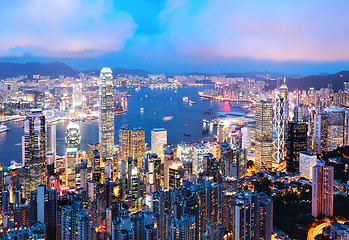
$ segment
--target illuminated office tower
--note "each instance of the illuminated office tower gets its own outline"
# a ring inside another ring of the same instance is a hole
[[[48,129],[48,151],[49,151],[53,153],[53,156],[55,156],[57,152],[56,149],[56,125],[52,124]]]
[[[209,150],[206,146],[202,144],[197,144],[199,145],[194,146],[194,151],[193,170],[193,174],[197,176],[200,174],[198,173],[204,172],[207,168],[206,164],[203,157],[209,153],[208,150]]]
[[[333,167],[326,166],[324,160],[319,160],[316,166],[313,167],[313,171],[312,178],[313,176],[312,187],[312,216],[317,217],[321,214],[328,216],[333,216],[333,205],[334,171]]]
[[[165,152],[164,159],[164,187],[168,189],[169,189],[169,170],[170,166],[172,166],[174,159],[174,154],[171,148],[167,148]]]
[[[328,150],[332,150],[344,145],[344,140],[346,135],[347,135],[345,131],[345,110],[341,108],[327,108],[326,111],[328,115],[328,146]]]
[[[125,128],[121,128],[119,131],[119,154],[120,160],[124,160],[126,161],[130,157],[133,159],[137,159],[138,165],[138,167],[142,167],[142,157],[144,156],[145,152],[145,133],[144,129],[140,128],[131,129]]]
[[[323,151],[327,151],[328,141],[328,115],[325,113],[314,114],[314,132],[313,136],[314,140],[314,152],[319,154]]]
[[[306,122],[293,122],[293,121],[288,123],[288,132],[286,144],[286,168],[287,172],[296,173],[294,172],[299,172],[299,163],[300,153],[305,152],[307,152],[307,135],[308,127]]]
[[[280,87],[280,94],[281,96],[284,100],[284,112],[285,120],[288,121],[289,119],[289,105],[288,92],[288,88],[286,82],[286,77],[284,77],[284,81],[282,85]]]
[[[113,160],[114,142],[114,106],[113,83],[113,78],[111,69],[107,67],[103,67],[100,74],[99,85],[99,141],[101,145],[101,161],[109,160]]]
[[[31,109],[29,114],[28,114],[24,123],[24,157],[25,179],[25,193],[28,197],[31,191],[36,190],[38,186],[42,184],[46,184],[47,171],[46,168],[46,123],[44,115],[40,109]]]
[[[130,183],[131,199],[131,204],[132,210],[136,211],[138,208],[139,189],[138,169],[137,167],[136,167],[132,167],[132,169],[130,169],[131,173],[130,176],[131,174],[130,180],[129,178]]]
[[[274,147],[273,154],[273,159],[276,164],[283,162],[284,158],[285,136],[285,100],[281,95],[277,94],[275,105],[275,112],[273,124],[273,139],[274,137],[273,146]]]
[[[138,167],[142,167],[142,157],[144,156],[145,152],[145,133],[144,129],[140,128],[136,128],[138,129],[133,129],[131,132],[131,148],[132,156],[133,158],[138,160]]]
[[[300,122],[303,121],[303,107],[298,105],[294,107],[294,121]]]
[[[169,165],[169,189],[172,190],[176,188],[176,189],[180,189],[182,185],[183,171],[183,165],[181,161],[174,161],[170,167]]]
[[[81,106],[82,104],[82,82],[81,84],[80,80],[76,80],[78,81],[77,83],[73,85],[73,104],[74,108],[76,106]]]
[[[177,156],[183,163],[183,161],[188,162],[192,162],[193,158],[193,148],[192,144],[183,142],[182,142],[177,145]]]
[[[154,128],[151,132],[151,151],[152,153],[156,153],[160,159],[161,157],[162,161],[164,157],[164,145],[167,145],[167,130],[163,128]]]
[[[65,171],[66,182],[66,186],[73,187],[75,187],[75,165],[79,163],[80,153],[79,155],[81,140],[79,125],[73,122],[70,122],[67,127],[66,134],[66,155],[65,153],[66,158]]]
[[[272,123],[273,119],[273,105],[271,101],[259,100],[256,105],[256,115],[255,138],[256,143],[255,152],[255,167],[257,171],[266,170],[270,170],[272,167],[272,154],[273,148],[272,139],[273,127]]]
[[[248,151],[252,150],[251,149],[251,127],[247,125],[242,128],[241,127],[242,137],[242,148],[247,150]]]
[[[89,143],[91,144],[87,144],[87,167],[92,167],[92,165],[94,157],[94,152],[95,150],[99,152],[101,151],[101,147],[100,144],[95,144]]]

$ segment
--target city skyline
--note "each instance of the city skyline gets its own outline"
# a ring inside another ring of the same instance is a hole
[[[14,0],[1,3],[0,20],[0,239],[81,240],[230,240],[349,239],[349,69],[349,30],[348,1],[342,0],[331,2],[323,0],[296,1],[218,0],[32,0],[24,1]]]

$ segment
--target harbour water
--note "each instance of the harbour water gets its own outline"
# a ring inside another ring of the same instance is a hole
[[[201,101],[197,92],[212,88],[212,86],[196,86],[194,87],[186,87],[165,89],[156,88],[152,89],[148,88],[141,88],[138,92],[134,89],[130,89],[132,97],[128,97],[127,108],[128,111],[124,114],[115,116],[115,143],[118,143],[118,130],[125,125],[129,125],[129,128],[136,128],[141,127],[145,129],[146,143],[150,144],[151,134],[152,129],[158,127],[164,127],[168,132],[168,143],[173,144],[177,144],[182,141],[191,141],[204,138],[215,133],[214,129],[204,136],[202,133],[202,123],[203,119],[211,120],[213,114],[203,114],[208,109],[212,109],[212,112],[223,112],[242,111],[239,109],[231,108],[229,102],[208,101]],[[0,161],[7,168],[12,160],[18,162],[22,162],[22,148],[21,141],[23,134],[23,122],[10,122],[5,124],[9,127],[9,131],[0,134]],[[94,143],[98,142],[98,120],[88,120],[84,122],[77,122],[80,127],[82,143],[81,144],[82,150],[86,150],[88,143]],[[61,121],[57,123],[57,155],[64,155],[65,145],[65,131],[69,121]],[[189,101],[183,101],[183,97],[187,97],[191,100],[196,104],[189,104]],[[140,111],[141,107],[145,110]]]

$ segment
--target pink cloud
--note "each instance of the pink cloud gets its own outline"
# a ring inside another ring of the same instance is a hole
[[[22,48],[24,53],[38,56],[81,57],[100,55],[112,51],[119,51],[123,49],[127,41],[133,37],[137,26],[133,19],[128,13],[116,11],[111,0],[102,1],[86,0],[53,0],[49,1],[43,0],[22,1],[14,0],[10,1],[0,8],[0,27],[7,30],[0,33],[0,54],[5,55],[10,55],[14,53],[13,49],[18,48]]]
[[[248,0],[207,0],[203,1],[189,0],[168,0],[167,6],[159,16],[165,29],[164,34],[175,51],[182,55],[196,56],[210,59],[223,58],[242,58],[265,59],[277,61],[298,60],[323,61],[334,61],[349,60],[349,18],[346,12],[349,6],[349,2],[343,0],[335,1],[314,0],[306,1],[276,1],[268,0],[264,1]]]

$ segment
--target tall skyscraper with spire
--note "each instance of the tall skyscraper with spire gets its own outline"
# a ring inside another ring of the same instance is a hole
[[[113,78],[111,69],[108,67],[103,67],[100,74],[99,85],[99,139],[101,146],[101,157],[102,161],[108,160],[112,160],[113,156],[114,144],[114,108],[113,85]]]
[[[24,123],[24,142],[23,146],[24,154],[25,181],[25,192],[28,197],[32,191],[36,190],[38,186],[42,184],[46,184],[46,179],[47,175],[46,166],[46,126],[45,116],[40,109],[31,109],[29,114],[28,114]]]
[[[73,122],[70,122],[67,127],[66,136],[66,158],[65,168],[66,186],[73,187],[75,187],[75,165],[81,162],[79,161],[80,157],[80,149],[81,139],[79,125]]]
[[[286,76],[284,76],[284,81],[282,85],[280,87],[280,93],[281,97],[285,98],[284,99],[284,103],[285,107],[284,110],[284,114],[286,121],[288,121],[289,115],[289,111],[288,94],[288,87],[286,83]]]
[[[285,136],[285,100],[278,92],[275,101],[275,111],[273,125],[273,144],[274,148],[273,155],[273,159],[275,164],[278,164],[284,160],[284,156]]]

